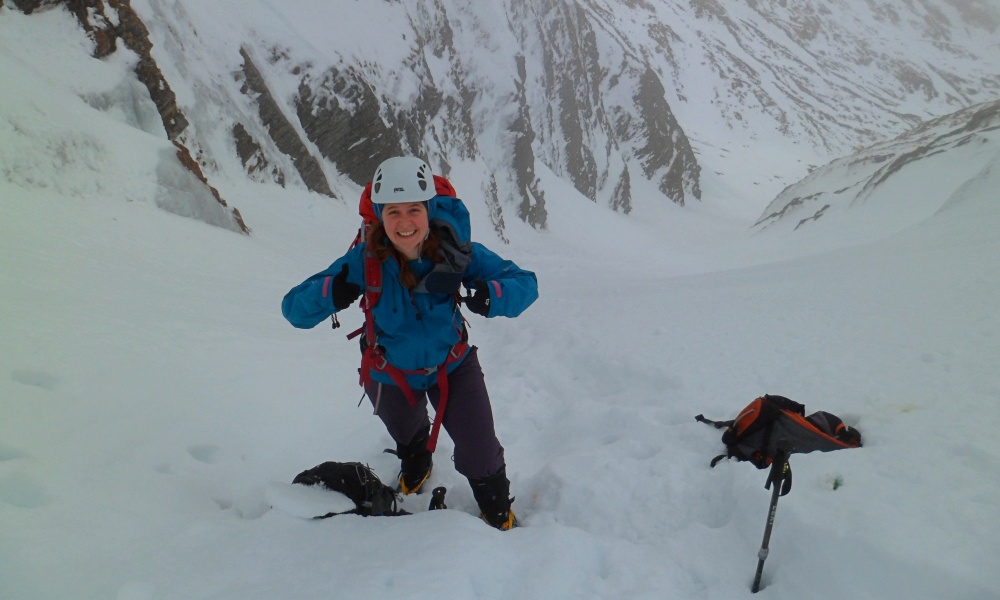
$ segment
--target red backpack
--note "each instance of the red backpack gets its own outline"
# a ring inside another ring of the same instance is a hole
[[[406,375],[436,373],[440,397],[427,447],[430,452],[434,452],[448,398],[447,365],[464,358],[469,345],[464,335],[451,349],[444,363],[432,369],[410,370],[400,369],[389,363],[377,341],[374,315],[373,311],[380,299],[382,291],[382,264],[374,254],[366,250],[364,262],[365,268],[365,292],[360,304],[366,320],[362,326],[348,335],[348,340],[363,334],[365,340],[360,370],[360,384],[364,386],[370,383],[372,370],[386,373],[403,392],[410,406],[417,404],[416,396],[407,381]],[[365,239],[370,228],[378,222],[371,197],[373,183],[369,182],[363,190],[359,203],[359,213],[364,221],[349,249],[355,247]],[[458,193],[448,179],[433,174],[436,195],[456,198]],[[334,328],[340,327],[335,314],[331,316]]]

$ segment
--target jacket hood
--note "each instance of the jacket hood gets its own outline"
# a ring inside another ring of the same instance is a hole
[[[471,228],[470,215],[464,203],[458,198],[446,196],[434,196],[428,203],[428,219],[430,223],[443,222],[450,226],[454,233],[457,243],[467,243],[471,241]]]

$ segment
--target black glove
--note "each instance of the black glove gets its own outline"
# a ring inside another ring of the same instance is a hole
[[[344,264],[340,273],[332,279],[332,297],[334,308],[338,311],[345,309],[355,302],[361,296],[361,287],[347,281],[349,269],[348,265]]]
[[[484,316],[488,316],[490,309],[490,294],[487,282],[480,279],[474,281],[475,290],[472,295],[465,297],[464,301],[467,307],[474,313]]]

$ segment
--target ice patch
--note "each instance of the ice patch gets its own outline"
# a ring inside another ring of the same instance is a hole
[[[161,151],[156,171],[158,185],[155,201],[156,206],[163,210],[181,216],[197,219],[216,226],[238,232],[240,228],[226,208],[214,197],[208,186],[183,166],[176,156],[176,149],[166,148]]]

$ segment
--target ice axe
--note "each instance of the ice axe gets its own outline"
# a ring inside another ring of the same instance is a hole
[[[787,439],[778,440],[777,449],[773,458],[765,489],[769,489],[773,486],[767,520],[761,547],[758,553],[758,563],[751,591],[755,593],[759,592],[764,562],[769,554],[769,542],[774,522],[777,504],[779,496],[786,495],[790,490],[792,482],[791,471],[788,462],[789,457],[793,450],[791,443]]]

